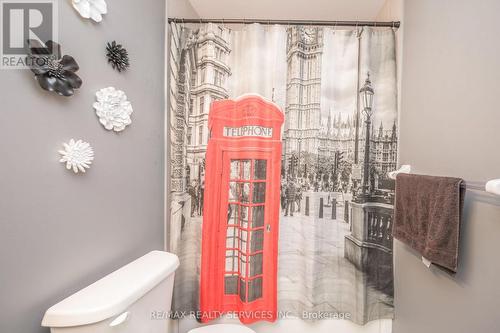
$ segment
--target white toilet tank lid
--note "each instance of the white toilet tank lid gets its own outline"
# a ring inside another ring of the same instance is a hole
[[[47,327],[69,327],[95,323],[120,314],[175,271],[179,265],[179,260],[176,255],[161,251],[152,251],[74,294],[48,309],[43,317],[42,326]]]

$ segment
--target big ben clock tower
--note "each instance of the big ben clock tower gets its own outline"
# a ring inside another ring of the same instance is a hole
[[[307,153],[317,154],[319,142],[318,140],[321,124],[321,66],[323,47],[323,29],[319,27],[296,26],[288,28],[287,49],[287,95],[285,113],[285,130],[284,137],[286,141],[284,153],[288,156],[293,153],[298,154],[303,161]]]

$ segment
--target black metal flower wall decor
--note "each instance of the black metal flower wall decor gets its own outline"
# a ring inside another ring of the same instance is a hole
[[[54,92],[62,96],[73,96],[74,90],[80,88],[82,84],[81,78],[74,73],[78,71],[79,67],[73,57],[68,55],[61,56],[61,46],[57,43],[50,40],[43,45],[37,40],[30,39],[28,42],[28,56],[27,56],[31,71],[35,74],[35,77],[42,88],[49,91]]]
[[[107,51],[106,55],[108,59],[108,63],[110,63],[112,67],[120,72],[127,70],[129,68],[130,64],[127,50],[120,44],[117,44],[115,40],[107,43],[106,50]]]

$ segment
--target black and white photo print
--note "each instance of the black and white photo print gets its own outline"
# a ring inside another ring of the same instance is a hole
[[[197,311],[199,299],[199,281],[205,174],[205,155],[209,136],[208,119],[211,103],[223,99],[233,99],[245,94],[258,94],[279,106],[285,117],[282,135],[280,213],[278,255],[278,309],[307,320],[343,317],[359,324],[393,316],[392,220],[394,196],[394,181],[388,178],[388,172],[396,169],[398,136],[398,126],[395,32],[393,28],[348,28],[289,25],[268,25],[180,24],[170,23],[170,50],[168,58],[170,88],[168,106],[170,133],[170,148],[169,182],[171,205],[169,229],[169,250],[179,255],[181,265],[177,273],[173,310]]]

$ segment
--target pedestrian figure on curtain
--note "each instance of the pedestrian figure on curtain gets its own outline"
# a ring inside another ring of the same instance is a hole
[[[296,199],[296,189],[295,185],[293,181],[290,181],[287,187],[286,192],[286,198],[287,202],[286,207],[285,216],[289,216],[287,215],[293,216],[295,203]]]
[[[198,205],[198,212],[199,216],[202,216],[203,212],[204,191],[204,180],[199,187],[198,185],[197,195]]]
[[[286,202],[286,188],[284,184],[282,183],[280,187],[280,197],[281,209],[284,214],[287,205]]]
[[[301,189],[300,183],[297,187],[295,198],[296,203],[297,207],[297,212],[300,213],[301,209],[302,191],[302,187]]]
[[[188,194],[190,195],[191,201],[191,217],[194,217],[196,212],[197,212],[198,202],[198,193],[196,184],[193,180],[193,182],[188,188]]]

